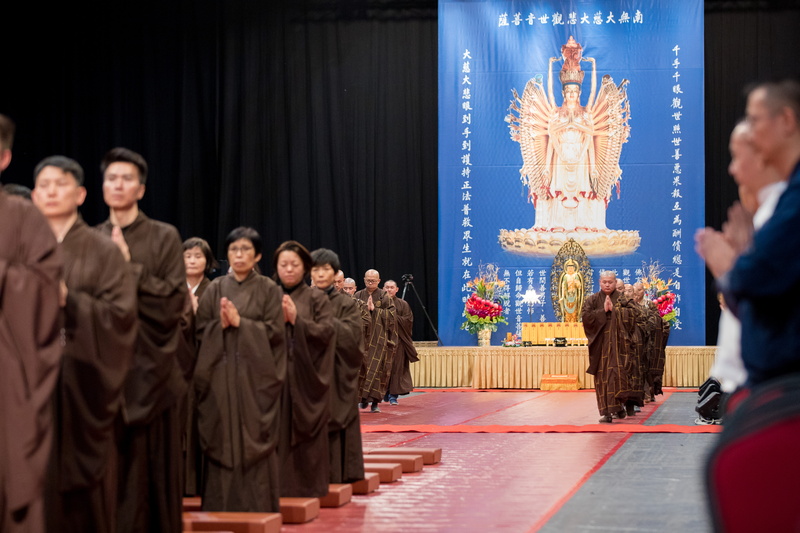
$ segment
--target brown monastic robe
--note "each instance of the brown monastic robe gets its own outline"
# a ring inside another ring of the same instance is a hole
[[[65,263],[64,278],[68,290],[65,311],[65,343],[59,380],[54,396],[56,434],[48,477],[45,505],[48,530],[81,533],[88,531],[100,533],[116,531],[116,452],[114,425],[121,405],[122,389],[133,355],[136,338],[136,289],[119,248],[107,237],[89,227],[79,218],[68,231],[61,244]]]
[[[659,315],[657,328],[655,326],[649,361],[650,366],[649,370],[652,383],[652,396],[663,394],[662,386],[666,355],[665,350],[668,340],[671,328],[669,322],[665,321]],[[657,309],[655,314],[658,315]]]
[[[393,302],[396,307],[398,342],[393,361],[389,382],[388,393],[394,395],[404,395],[410,393],[413,389],[413,383],[410,371],[410,363],[419,361],[418,355],[412,339],[413,325],[413,313],[408,303],[402,299],[394,297]]]
[[[59,284],[62,274],[62,257],[51,228],[37,208],[27,200],[9,196],[0,190],[0,399],[0,532],[26,531],[34,533],[44,531],[42,490],[53,437],[52,394],[57,381],[62,351],[61,318],[59,303]]]
[[[397,339],[396,308],[390,296],[381,289],[376,289],[371,295],[375,308],[371,313],[371,324],[369,335],[366,339],[366,350],[359,377],[359,397],[366,402],[382,401],[387,391]],[[370,295],[366,288],[354,293],[354,297],[366,302]]]
[[[186,376],[193,371],[195,354],[187,349],[186,336],[182,328],[190,326],[192,321],[186,320],[187,291],[181,241],[174,226],[151,219],[139,210],[137,218],[122,231],[132,257],[128,264],[137,285],[138,327],[137,345],[130,371],[125,381],[122,419],[118,425],[118,441],[120,445],[118,508],[117,526],[120,533],[144,531],[180,531],[182,519],[183,460],[181,438],[185,421],[180,419],[180,407],[187,390]],[[98,227],[109,236],[113,226],[109,219]]]
[[[630,355],[630,342],[635,326],[635,310],[633,301],[625,298],[620,292],[615,290],[611,295],[614,310],[607,312],[603,309],[606,295],[601,291],[592,295],[585,300],[582,311],[583,324],[589,343],[589,351],[590,365],[586,372],[594,376],[599,413],[603,416],[612,415],[625,410],[625,401],[641,398],[641,388],[637,385],[638,377],[638,368],[635,364],[635,357]]]
[[[321,497],[327,495],[330,475],[328,440],[328,427],[330,415],[330,387],[333,380],[335,337],[332,308],[328,298],[324,293],[302,282],[293,288],[284,290],[292,299],[297,309],[297,316],[295,324],[286,323],[287,353],[287,384],[283,392],[280,441],[278,451],[281,464],[281,496],[294,497]]]
[[[641,360],[643,380],[643,386],[646,397],[651,398],[654,392],[653,379],[650,369],[651,361],[653,358],[653,352],[656,333],[656,329],[661,327],[661,319],[654,303],[644,298],[641,303],[637,304],[644,318],[644,325],[640,328],[642,336],[642,345],[643,347]]]
[[[364,348],[366,349],[371,335],[372,325],[372,317],[365,301],[357,298],[354,296],[350,296],[356,303],[359,309],[361,316],[361,320],[364,342]]]
[[[232,274],[216,279],[211,283],[200,301],[196,318],[197,334],[200,344],[194,382],[196,393],[198,429],[201,446],[206,458],[206,479],[202,502],[205,511],[279,512],[279,465],[276,451],[279,441],[281,396],[286,374],[286,354],[283,313],[281,306],[282,290],[271,280],[253,272],[240,283]],[[220,300],[224,296],[236,306],[241,318],[239,327],[222,328],[220,317]]]
[[[358,378],[363,358],[364,342],[361,313],[357,301],[346,294],[338,292],[332,286],[324,292],[328,295],[333,312],[333,322],[336,333],[336,343],[334,363],[334,381],[331,388],[331,416],[329,424],[330,483],[347,483],[359,480],[364,478],[363,453],[360,426],[360,417],[357,406],[358,398]]]
[[[203,481],[204,477],[203,468],[203,455],[200,449],[197,426],[195,392],[193,384],[191,380],[187,389],[186,403],[184,412],[180,417],[187,422],[183,439],[183,448],[185,456],[184,477],[184,494],[188,496],[197,496],[202,494]],[[210,278],[204,277],[193,292],[198,302],[211,282]],[[195,342],[194,330],[187,341]],[[196,345],[191,348],[196,351]]]
[[[644,406],[644,385],[645,381],[644,370],[645,365],[643,361],[646,357],[645,334],[646,336],[645,328],[647,324],[645,310],[640,307],[634,300],[630,299],[633,304],[628,306],[633,311],[634,317],[634,327],[632,332],[629,336],[629,355],[626,370],[630,374],[629,379],[630,386],[635,388],[636,394],[627,398],[632,401],[634,405]]]

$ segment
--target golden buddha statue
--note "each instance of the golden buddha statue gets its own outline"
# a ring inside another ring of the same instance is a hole
[[[584,299],[584,280],[576,261],[570,259],[565,262],[563,271],[559,279],[558,292],[558,300],[564,322],[579,322]]]

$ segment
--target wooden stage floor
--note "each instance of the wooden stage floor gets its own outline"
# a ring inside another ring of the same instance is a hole
[[[537,347],[517,348],[493,347],[435,347],[417,345],[420,361],[411,365],[412,376],[415,385],[421,387],[468,387],[478,389],[535,389],[540,387],[542,374],[576,374],[583,389],[594,389],[594,378],[585,373],[588,363],[588,347]],[[715,347],[698,347],[668,346],[666,350],[666,361],[663,385],[667,387],[698,387],[706,380],[713,362]]]
[[[364,450],[393,446],[442,447],[443,453],[440,464],[425,466],[422,472],[404,474],[398,482],[381,485],[375,493],[353,497],[351,503],[337,509],[322,509],[319,517],[309,524],[283,526],[283,532],[465,532],[682,531],[701,532],[711,530],[703,496],[702,467],[718,426],[694,426],[696,392],[670,389],[634,417],[599,426],[594,391],[549,392],[545,391],[493,391],[422,389],[401,398],[399,407],[381,404],[382,414],[361,411]]]

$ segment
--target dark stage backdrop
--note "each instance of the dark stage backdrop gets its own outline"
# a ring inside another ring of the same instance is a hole
[[[225,235],[236,225],[251,225],[264,235],[265,246],[264,271],[271,273],[271,252],[281,241],[294,238],[312,249],[323,245],[339,252],[345,272],[362,286],[363,271],[375,267],[386,280],[412,272],[419,295],[436,323],[437,295],[437,4],[435,0],[264,1],[256,0],[144,2],[110,2],[97,9],[64,5],[48,9],[34,3],[3,7],[0,35],[0,109],[19,125],[13,162],[1,180],[31,185],[31,170],[42,157],[58,153],[76,158],[86,169],[89,196],[82,215],[92,225],[107,217],[100,190],[99,160],[110,146],[126,146],[143,153],[152,168],[141,208],[151,216],[175,224],[183,237],[204,236],[219,253]],[[736,191],[727,173],[727,135],[744,108],[743,85],[755,79],[798,74],[796,54],[800,47],[800,9],[795,2],[706,2],[706,215],[708,224],[719,228]],[[434,339],[419,302],[409,289],[407,297],[415,314],[415,339]],[[709,291],[708,343],[715,344],[717,312]]]

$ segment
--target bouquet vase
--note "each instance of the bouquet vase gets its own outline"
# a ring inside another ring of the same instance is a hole
[[[491,338],[492,330],[487,328],[483,328],[477,332],[478,342],[478,347],[491,346]]]

